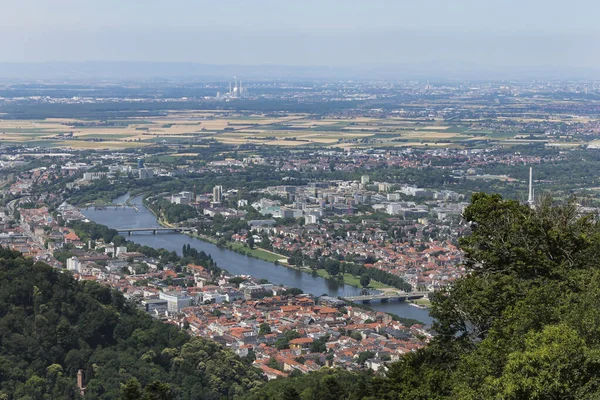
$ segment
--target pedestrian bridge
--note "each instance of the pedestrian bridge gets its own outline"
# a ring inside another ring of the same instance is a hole
[[[424,292],[390,292],[370,294],[364,295],[354,296],[350,296],[342,297],[343,299],[351,302],[355,302],[368,303],[374,301],[388,302],[391,301],[399,301],[414,300],[424,298],[429,296],[433,292],[422,291]]]

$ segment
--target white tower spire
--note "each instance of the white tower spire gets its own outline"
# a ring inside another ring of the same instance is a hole
[[[535,203],[534,198],[532,174],[532,167],[530,167],[529,172],[529,194],[527,203],[528,203],[530,207],[534,207]]]

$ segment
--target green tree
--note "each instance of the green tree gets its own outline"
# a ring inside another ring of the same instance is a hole
[[[260,247],[264,249],[271,250],[272,250],[272,245],[270,240],[267,235],[263,235],[261,238]]]
[[[595,374],[592,370],[600,367],[600,361],[597,357],[600,352],[589,349],[575,330],[565,325],[548,325],[540,332],[532,332],[526,335],[524,349],[509,353],[502,375],[498,379],[490,380],[483,388],[484,394],[486,390],[491,396],[500,394],[504,399],[521,399],[525,398],[535,400],[558,398],[563,399],[577,399],[586,397],[585,390],[576,390],[582,388],[593,379]]]
[[[506,201],[497,195],[475,194],[463,215],[471,227],[471,234],[461,239],[460,244],[465,254],[465,265],[469,273],[433,296],[431,313],[436,319],[434,325],[437,335],[426,348],[405,356],[397,363],[391,364],[385,378],[376,378],[373,387],[384,398],[391,393],[398,398],[502,398],[506,399],[593,398],[599,394],[600,380],[597,365],[600,343],[596,336],[600,330],[600,312],[592,305],[600,296],[600,264],[595,255],[600,249],[600,226],[595,216],[583,214],[573,201],[557,204],[547,197],[534,209],[514,201]]]
[[[328,273],[332,276],[336,276],[339,274],[340,270],[340,263],[337,261],[335,261],[328,265]]]
[[[344,395],[344,391],[335,376],[329,375],[323,378],[321,382],[321,387],[319,391],[318,398],[320,400],[337,400],[342,399]]]
[[[360,276],[360,283],[364,288],[368,287],[371,281],[371,279],[368,275],[364,274]]]
[[[276,359],[273,357],[271,357],[268,362],[267,365],[268,366],[271,368],[276,369],[280,369],[280,366]]]
[[[282,396],[282,400],[300,400],[300,396],[299,394],[294,387],[290,386],[287,386],[284,390]]]
[[[310,346],[310,351],[314,353],[323,353],[327,351],[326,344],[329,336],[325,336],[320,338],[313,341]]]
[[[261,323],[259,327],[259,331],[258,333],[259,335],[263,335],[270,334],[271,332],[271,328],[269,324],[267,323]]]
[[[142,398],[142,389],[140,384],[138,380],[134,378],[130,378],[125,384],[122,384],[121,389],[120,400],[138,400]]]
[[[148,385],[144,389],[144,395],[143,400],[170,400],[174,399],[174,398],[170,385],[156,381],[155,381]]]
[[[364,351],[360,353],[359,352],[358,362],[360,365],[364,364],[367,360],[372,358],[375,357],[375,353],[371,351]]]

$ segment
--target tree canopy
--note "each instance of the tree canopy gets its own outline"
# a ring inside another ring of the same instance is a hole
[[[386,377],[375,379],[382,398],[395,399],[401,398],[510,399],[590,399],[599,395],[600,302],[600,227],[596,216],[582,214],[574,201],[555,205],[548,197],[535,210],[515,201],[505,201],[499,195],[473,194],[472,204],[464,211],[464,218],[471,224],[472,233],[461,240],[469,274],[435,295],[432,305],[432,315],[437,319],[433,326],[438,335],[429,346],[392,365]]]
[[[85,399],[108,399],[127,398],[138,389],[144,398],[209,399],[240,398],[252,388],[263,383],[263,378],[258,371],[246,365],[234,354],[214,342],[190,337],[177,327],[159,322],[139,311],[118,292],[94,282],[78,282],[67,272],[62,272],[42,263],[35,263],[15,252],[0,248],[0,398],[31,399],[72,399],[81,397],[75,383],[78,369],[83,369],[86,388]]]

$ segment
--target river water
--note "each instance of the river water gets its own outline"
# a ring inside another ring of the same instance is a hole
[[[182,247],[187,244],[212,256],[218,266],[233,274],[243,274],[266,279],[273,283],[299,288],[305,292],[318,296],[325,294],[335,297],[355,295],[360,294],[361,289],[340,283],[336,280],[313,276],[304,272],[243,255],[229,250],[220,248],[210,243],[179,233],[160,233],[155,235],[151,233],[135,233],[130,236],[126,236],[128,240],[155,248],[164,248],[170,251],[175,251],[181,255]],[[130,207],[117,209],[109,207],[103,210],[88,209],[82,211],[87,218],[95,222],[115,229],[130,228],[145,228],[160,227],[155,215],[142,205],[142,199],[140,195],[130,200],[137,205],[139,212]],[[427,311],[402,302],[396,302],[384,303],[374,302],[368,305],[374,309],[395,314],[401,317],[417,319],[431,325],[432,320]],[[117,204],[125,202],[130,195],[125,195],[113,200]]]

